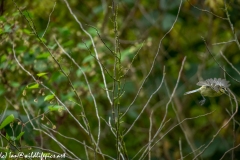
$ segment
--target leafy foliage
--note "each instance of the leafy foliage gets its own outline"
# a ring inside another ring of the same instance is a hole
[[[236,108],[234,100],[225,95],[215,98],[209,98],[204,106],[197,104],[201,98],[200,94],[182,96],[185,91],[196,89],[198,80],[212,78],[225,78],[231,82],[231,89],[235,95],[239,95],[239,74],[240,64],[238,33],[240,26],[239,20],[240,15],[238,8],[240,2],[231,1],[226,4],[222,1],[172,1],[166,0],[154,1],[133,1],[125,0],[117,2],[103,1],[55,1],[42,0],[18,2],[19,1],[3,1],[3,9],[0,18],[0,34],[2,38],[0,49],[0,75],[1,135],[5,140],[1,147],[4,152],[17,151],[30,152],[26,148],[36,151],[47,149],[53,153],[67,153],[67,158],[78,159],[96,158],[101,159],[143,159],[147,156],[151,159],[181,159],[181,155],[187,159],[192,159],[198,155],[203,159],[220,159],[225,153],[233,158],[239,156],[239,147],[229,151],[240,143],[239,124],[239,113],[235,112]],[[146,146],[152,138],[151,145]],[[226,56],[227,62],[220,53]],[[219,66],[223,66],[227,74]]]

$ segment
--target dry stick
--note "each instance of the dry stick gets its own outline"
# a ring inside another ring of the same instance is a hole
[[[184,159],[195,152],[201,149],[204,145],[201,145],[199,148],[190,153],[183,157],[182,158]],[[180,160],[182,159],[177,159]]]
[[[58,97],[53,91],[42,83],[40,83],[41,86],[47,90],[53,95],[54,95],[55,99],[63,106],[70,115],[78,124],[86,133],[90,135],[91,138],[94,143],[95,145],[96,143],[92,135],[93,134],[90,134],[88,130],[83,127],[81,123],[77,120],[67,107]],[[24,72],[25,72],[30,76],[31,76],[33,80],[37,83],[38,83],[38,80],[28,71],[22,66],[16,57],[14,46],[14,43],[13,45],[13,51],[14,57],[17,63],[21,68]],[[100,147],[99,149],[98,145],[95,146],[100,150]]]
[[[52,131],[53,132],[61,136],[62,137],[63,137],[69,140],[72,140],[82,145],[86,148],[92,150],[90,151],[94,151],[94,149],[89,146],[85,144],[85,140],[84,142],[82,142],[74,138],[66,136],[57,131],[53,129],[48,127],[48,126],[42,124],[43,128],[45,128]],[[96,152],[103,156],[107,157],[111,159],[115,159],[114,158],[108,155],[104,154],[100,152]]]
[[[183,132],[188,144],[189,144],[190,147],[193,153],[195,154],[194,149],[195,151],[195,146],[192,138],[192,134],[190,129],[188,125],[186,124],[188,123],[184,123],[180,124],[180,127]],[[173,97],[173,101],[175,101],[177,108],[178,106],[178,109],[177,111],[176,109],[173,102],[170,103],[172,103],[172,107],[175,114],[179,123],[181,120],[182,119],[184,119],[183,116],[181,116],[182,114],[182,113],[179,108],[182,108],[181,107],[181,106],[179,107],[179,105],[180,105],[178,101],[180,101],[175,97]],[[168,96],[170,96],[170,93],[166,82],[165,82],[167,90]],[[180,120],[180,115],[182,118]],[[187,134],[188,133],[190,134]]]
[[[98,126],[100,131],[99,132],[100,134],[101,129],[100,125],[101,121],[100,123],[100,118],[98,108],[95,97],[94,96],[91,89],[88,79],[84,71],[83,70],[73,58],[66,52],[56,39],[57,38],[54,38],[56,43],[57,43],[57,44],[61,49],[65,55],[67,55],[70,60],[78,67],[83,74],[89,90],[91,96],[94,102],[94,106],[95,108],[96,114],[98,121]],[[97,146],[97,147],[101,153],[101,151],[100,148]],[[100,138],[100,136],[97,137]]]
[[[162,137],[158,139],[158,140],[154,143],[155,144],[150,147],[152,148],[160,141],[171,131],[175,128],[178,127],[178,126],[186,121],[195,119],[199,118],[204,117],[213,113],[214,112],[215,112],[215,110],[213,111],[202,115],[195,116],[197,117],[186,118],[177,124],[175,125],[171,128],[165,133],[161,136]],[[199,149],[196,149],[196,150],[191,153],[193,153],[197,151]],[[165,125],[165,124],[161,127],[163,128]],[[146,152],[146,151],[147,150],[143,151]],[[190,152],[189,156],[191,154]]]
[[[234,80],[239,83],[240,83],[240,81],[239,81],[231,76],[227,71],[226,73],[226,71],[220,64],[216,59],[212,53],[210,51],[210,49],[209,49],[207,44],[204,38],[202,37],[203,42],[204,41],[206,48],[208,52],[209,54],[210,52],[210,54],[214,60],[218,65],[224,72],[225,73]]]
[[[178,85],[181,75],[183,68],[186,58],[186,56],[185,56],[182,62],[180,70],[178,74],[178,78],[176,84],[174,88],[167,104],[166,105],[165,109],[165,113],[161,123],[157,131],[153,137],[151,141],[151,144],[154,140],[158,135],[162,129],[162,127],[167,117],[168,112],[168,108],[172,100]],[[142,157],[144,155],[143,153]],[[145,151],[146,153],[146,150]]]
[[[55,141],[60,147],[61,148],[62,148],[67,151],[71,154],[76,158],[79,158],[77,156],[66,147],[60,142],[55,138],[48,133],[41,129],[36,128],[33,123],[27,110],[24,104],[23,99],[22,101],[22,105],[24,110],[27,115],[27,117],[30,123],[34,130],[38,131],[43,133]]]
[[[179,147],[181,160],[183,160],[182,148],[181,137],[179,140]]]
[[[235,32],[235,30],[231,21],[228,11],[226,3],[226,0],[224,0],[224,5],[225,9],[224,7],[226,13],[227,19],[231,28],[232,32],[234,36],[235,41],[240,51],[240,44],[238,40],[237,35]]]
[[[152,119],[153,111],[152,111],[149,118],[150,123],[149,132],[149,140],[148,138],[149,143],[148,141],[149,145],[147,146],[149,146],[148,157],[149,160],[151,160],[151,147],[150,149],[151,145],[151,139],[152,135],[151,137],[152,132],[151,134],[152,130]]]
[[[91,35],[83,28],[82,24],[78,19],[77,17],[73,12],[67,0],[63,0],[67,6],[68,9],[71,14],[74,18],[77,23],[78,23],[80,27],[83,31],[84,33],[88,35],[88,36],[91,40],[95,54],[96,57],[98,61],[99,66],[101,70],[102,75],[104,84],[106,91],[107,96],[110,103],[111,104],[112,104],[111,97],[110,99],[109,92],[107,86],[105,77],[102,65],[101,64],[99,61],[98,53],[96,49],[95,44]],[[100,121],[97,123],[99,123],[98,126],[99,126],[98,131],[98,136],[97,141],[96,148],[100,148],[98,147],[100,139],[101,129],[100,125],[101,125]]]
[[[149,98],[141,111],[137,117],[129,128],[124,134],[123,137],[127,135],[131,129],[132,129],[136,122],[140,117],[148,105],[152,98],[159,90],[161,88],[164,81],[165,75],[166,75],[165,71],[165,67],[164,65],[163,74],[162,80],[157,89],[153,92]]]
[[[84,140],[83,144],[84,142],[84,149],[86,154],[87,160],[89,160],[89,158],[87,148]]]
[[[96,114],[98,121],[98,126],[100,129],[100,119],[97,105],[96,100],[92,92],[88,79],[84,71],[83,70],[73,58],[69,55],[59,43],[54,36],[55,41],[60,48],[63,52],[78,68],[82,73],[84,77],[88,87],[89,91],[90,94],[93,100],[95,108]]]
[[[49,26],[50,22],[51,18],[50,20],[52,14],[54,11],[56,4],[56,0],[53,7],[53,8],[50,14],[49,13],[49,18],[45,31],[43,33],[42,38],[43,38]]]
[[[32,20],[29,15],[29,19],[25,16],[24,15],[14,0],[12,0],[15,5],[15,6],[23,17],[25,18],[28,23],[28,24],[34,33],[37,38],[43,45],[47,50],[49,54],[50,54],[54,61],[56,63],[63,74],[68,80],[71,87],[76,96],[79,100],[82,103],[81,99],[73,85],[73,84],[68,74],[65,72],[60,64],[54,56],[49,48],[43,41],[39,36],[36,30],[36,28]],[[92,136],[90,127],[85,113],[84,107],[81,105],[82,112],[84,116],[82,116],[84,122],[88,122],[84,124],[86,125],[88,131],[87,132],[90,136],[93,142],[94,141],[93,136]],[[30,76],[32,74],[25,69]],[[99,130],[98,139],[99,140],[100,135],[100,131]],[[98,148],[98,143],[97,141],[96,147]],[[52,92],[54,96],[56,95]],[[16,55],[15,58],[17,61]],[[24,66],[20,67],[23,68],[23,67]],[[37,81],[36,81],[37,83],[39,82]],[[43,83],[42,86],[44,86]],[[32,77],[34,77],[33,75]],[[34,80],[36,80],[35,78]],[[14,45],[13,46],[14,48]]]
[[[125,77],[125,76],[129,71],[130,70],[133,63],[136,57],[139,53],[143,46],[144,42],[143,41],[141,46],[136,53],[132,59],[132,60],[127,70],[124,74],[123,77]]]
[[[104,83],[105,88],[108,100],[109,100],[110,104],[112,104],[112,101],[109,95],[108,86],[107,88],[106,79],[104,73],[103,68],[100,62],[99,61],[98,53],[96,49],[95,44],[91,35],[83,28],[82,23],[81,23],[73,12],[68,2],[66,1],[68,0],[63,0],[67,6],[68,10],[69,8],[70,13],[74,18],[76,22],[77,22],[84,33],[88,35],[88,36],[91,40],[94,50],[96,58],[97,58],[98,62],[99,65],[101,70],[102,76]],[[97,145],[99,143],[98,141]]]
[[[57,138],[52,134],[53,133],[49,131],[51,130],[46,130],[46,134],[47,132],[50,136],[49,137],[53,138],[51,139],[56,139],[57,141]],[[66,148],[62,145],[64,144],[60,145],[59,146],[64,153],[67,153],[68,149],[69,148],[64,149]],[[34,126],[34,128],[38,128],[37,127]],[[42,129],[39,128],[41,131]],[[60,140],[59,142],[61,143]]]
[[[132,159],[132,160],[137,157],[140,152],[146,147],[147,148],[150,142],[149,142],[143,146],[134,156]],[[166,120],[167,121],[163,124],[163,128],[168,122],[170,122],[171,119],[170,119]],[[144,152],[146,152],[145,150]]]
[[[214,134],[212,139],[204,148],[197,156],[195,156],[193,160],[194,160],[199,156],[209,147],[216,137],[224,127],[226,127],[228,124],[234,117],[237,113],[238,111],[238,102],[235,96],[231,90],[229,88],[229,91],[234,98],[236,105],[236,110],[235,111],[226,123],[223,125],[222,126],[217,132],[215,135]]]
[[[232,148],[225,152],[221,158],[219,159],[222,160],[227,153],[239,147],[240,145],[239,143],[238,145]]]
[[[92,57],[99,63],[102,65],[104,71],[106,71],[107,75],[109,75],[114,81],[115,79],[115,78],[111,76],[111,75],[105,66],[101,63],[99,59],[98,59],[92,54],[90,49],[84,41],[83,42],[84,44],[87,49]]]
[[[62,106],[64,106],[64,107],[66,110],[71,116],[79,125],[85,132],[89,134],[87,130],[83,127],[81,123],[79,123],[79,122],[73,115],[69,110],[66,105],[62,102],[54,92],[42,83],[40,83],[40,85],[51,93]],[[13,46],[12,50],[13,50],[14,57],[17,63],[23,71],[27,73],[28,75],[32,77],[33,80],[37,83],[39,83],[37,79],[28,71],[24,68],[18,60],[16,56],[14,44],[12,44]]]
[[[174,26],[177,21],[178,17],[180,13],[180,11],[182,4],[182,0],[181,0],[178,10],[178,12],[172,26],[171,27],[164,35],[160,40],[157,52],[153,60],[153,62],[148,74],[147,75],[144,79],[135,97],[134,98],[134,99],[127,109],[121,116],[120,118],[124,118],[123,117],[129,110],[132,106],[136,100],[139,94],[142,89],[144,84],[151,73],[153,69],[158,55],[160,51],[161,45],[164,38],[170,33]]]
[[[222,52],[221,50],[220,52],[221,56],[225,59],[230,66],[240,75],[240,73],[233,65],[225,56]]]
[[[218,45],[231,43],[237,41],[235,40],[229,40],[231,41],[223,42],[214,43],[211,45]]]
[[[233,136],[233,143],[232,141],[234,147],[236,140],[236,135],[235,131],[236,127],[236,122],[235,124],[236,121],[234,116],[233,118],[233,126],[232,124],[233,130],[233,134],[232,132]],[[232,116],[230,115],[234,113],[234,108],[232,100],[232,96],[231,98],[230,93],[228,93],[229,101],[230,99],[231,109],[231,114],[228,115]],[[232,150],[232,160],[234,159],[234,150]],[[224,78],[226,79],[226,74],[224,74]],[[227,108],[226,109],[227,111]]]
[[[105,42],[100,35],[100,34],[96,27],[93,26],[88,24],[84,24],[86,25],[96,30],[96,31],[98,35],[98,36],[104,45],[110,52],[115,58],[118,58],[114,53],[108,46]]]
[[[22,150],[18,149],[20,148],[18,147],[11,141],[0,132],[0,136],[4,138],[10,145],[11,143],[11,147],[15,148],[16,150],[20,152]]]
[[[240,126],[240,122],[239,122],[235,119],[234,118],[234,123],[235,123]],[[227,108],[225,109],[227,113],[231,116],[231,114]]]
[[[203,11],[201,12],[206,12],[215,16],[221,19],[226,20],[228,19],[217,15],[210,11],[203,9],[197,7],[190,3],[189,0],[187,0],[187,1],[190,5],[198,10]]]

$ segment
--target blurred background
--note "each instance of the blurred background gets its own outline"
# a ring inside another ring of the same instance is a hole
[[[236,109],[236,104],[226,95],[215,98],[208,98],[204,105],[200,107],[199,102],[202,98],[199,93],[183,96],[184,92],[199,88],[195,84],[200,80],[211,78],[226,78],[231,84],[230,88],[237,97],[240,93],[239,84],[232,78],[239,80],[239,73],[234,70],[233,66],[240,71],[240,49],[234,39],[239,37],[240,0],[227,1],[227,10],[231,21],[228,20],[223,0],[206,0],[202,1],[194,0],[185,1],[169,0],[148,1],[144,0],[121,0],[116,2],[118,41],[118,45],[121,55],[121,72],[124,76],[121,80],[121,87],[124,92],[119,102],[119,114],[124,113],[131,103],[131,107],[121,120],[120,132],[125,133],[130,127],[143,110],[143,112],[130,131],[123,137],[128,159],[139,159],[141,154],[136,156],[137,152],[148,143],[150,127],[152,136],[156,133],[164,118],[169,119],[155,139],[161,139],[152,149],[149,159],[155,160],[159,159],[164,160],[181,159],[180,152],[184,156],[189,155],[185,159],[194,159],[193,149],[199,149],[196,153],[204,149],[218,131],[229,119]],[[101,63],[108,72],[105,71],[106,81],[109,90],[113,89],[113,81],[115,58],[112,53],[115,49],[116,36],[114,30],[114,22],[112,1],[106,0],[97,1],[77,0],[68,1],[70,8],[81,23],[86,32],[82,30],[70,12],[65,2],[61,0],[55,1],[43,0],[7,1],[1,0],[0,9],[1,38],[0,53],[0,107],[1,119],[12,113],[17,119],[11,128],[10,124],[0,131],[4,135],[18,135],[21,129],[17,121],[28,121],[26,113],[23,109],[23,103],[28,108],[28,112],[33,118],[46,112],[49,105],[58,104],[56,100],[46,101],[45,96],[52,94],[42,87],[27,89],[29,85],[34,85],[35,81],[19,66],[14,57],[11,43],[15,43],[16,56],[22,66],[55,93],[81,123],[81,108],[76,103],[81,104],[72,90],[68,80],[62,73],[58,65],[53,59],[48,51],[34,33],[29,24],[33,24],[38,35],[54,56],[62,68],[68,75],[80,98],[94,138],[97,139],[98,121],[92,98],[82,73],[64,53],[56,43],[55,38],[69,55],[81,66],[89,81],[97,106],[101,120],[101,133],[99,146],[104,154],[116,158],[116,140],[106,122],[112,115],[112,108],[107,97],[99,65],[94,57],[95,53],[91,40],[86,33],[92,36]],[[80,158],[87,159],[84,146],[73,140],[66,139],[53,132],[51,138],[33,129],[28,122],[23,128],[24,134],[18,146],[34,146],[62,153],[62,149],[52,140],[53,136]],[[237,113],[227,126],[222,129],[200,157],[207,160],[220,159],[224,153],[240,143],[239,126],[239,113]],[[46,125],[69,137],[75,138],[91,146],[91,140],[88,134],[81,129],[76,122],[66,111],[45,113],[43,121],[37,118],[36,122]],[[237,159],[240,155],[240,147],[225,155],[225,159]],[[209,113],[211,114],[185,121],[180,125],[176,124],[185,119],[202,115]],[[6,141],[2,138],[1,150],[5,151]],[[219,66],[219,64],[233,77],[228,77]],[[177,87],[173,97],[169,104],[170,97],[177,83]],[[221,55],[221,51],[232,65],[232,67]],[[95,157],[93,152],[89,151],[89,158]],[[48,73],[38,78],[37,73]],[[207,51],[203,38],[212,54]],[[146,79],[139,94],[138,91],[146,77]],[[150,97],[150,101],[144,110],[143,109]],[[161,88],[153,95],[161,83]],[[102,159],[102,155],[97,155],[98,159]],[[164,66],[166,74],[163,78]],[[179,83],[176,82],[180,73]],[[137,94],[136,101],[132,102]],[[178,144],[181,139],[181,148]],[[180,72],[181,65],[184,69]],[[19,13],[18,7],[23,13]],[[185,56],[186,60],[182,65]],[[174,129],[169,130],[176,125]]]

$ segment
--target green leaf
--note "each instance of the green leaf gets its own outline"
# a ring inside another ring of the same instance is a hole
[[[39,84],[38,83],[34,83],[36,84],[33,84],[29,86],[26,87],[29,89],[35,89],[39,88]]]
[[[22,137],[25,132],[21,132],[16,138],[16,140],[18,140]]]
[[[91,55],[87,56],[85,59],[84,57],[83,63],[86,63],[93,60],[95,58]]]
[[[20,83],[16,82],[10,82],[10,85],[15,88],[18,88],[20,85]]]
[[[11,32],[11,26],[9,25],[5,25],[4,28],[4,32],[8,32],[7,33]]]
[[[65,47],[73,46],[74,42],[73,40],[70,40],[66,42],[61,45]]]
[[[6,139],[9,140],[10,140],[10,136],[6,133]]]
[[[3,34],[4,33],[3,29],[0,28],[0,34]]]
[[[8,116],[3,120],[3,121],[0,126],[0,130],[1,129],[8,125],[9,124],[15,120],[13,119],[15,119],[13,114],[12,114]]]
[[[23,32],[29,35],[32,35],[32,32],[31,31],[27,29],[23,29]]]
[[[84,43],[82,42],[77,44],[77,47],[81,49],[85,49],[83,50],[88,49],[89,46],[90,48],[91,42],[92,44],[91,40],[87,40],[89,41],[84,41]]]
[[[48,106],[48,109],[51,111],[55,111],[64,110],[64,107],[59,105],[56,105],[52,106]]]
[[[49,73],[43,72],[42,73],[38,73],[37,76],[40,77],[44,76],[45,75]]]
[[[56,96],[52,95],[47,95],[46,97],[45,95],[44,101],[49,101],[51,100]]]
[[[38,59],[45,59],[49,57],[50,55],[50,53],[49,52],[45,52],[41,54],[40,54],[37,56],[35,57]]]
[[[39,38],[41,39],[39,39],[37,40],[43,43],[46,43],[47,41],[47,40],[43,38]]]

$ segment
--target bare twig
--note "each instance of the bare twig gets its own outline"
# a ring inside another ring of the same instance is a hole
[[[190,4],[190,5],[198,10],[203,11],[201,12],[206,12],[221,19],[226,20],[228,19],[217,15],[210,11],[203,9],[200,8],[195,6],[191,3],[190,2],[189,0],[186,1]]]
[[[91,41],[94,49],[95,55],[98,61],[99,66],[101,70],[103,80],[105,88],[106,93],[109,101],[112,106],[112,101],[110,97],[109,92],[107,85],[105,76],[104,71],[102,65],[99,61],[98,53],[96,49],[95,44],[91,35],[83,28],[82,24],[78,19],[77,17],[73,12],[67,0],[64,0],[65,4],[66,4],[68,9],[70,13],[74,18],[76,22],[77,22],[84,33],[87,34]],[[97,145],[99,142],[99,137],[98,140]]]
[[[179,16],[182,4],[182,0],[180,2],[180,4],[178,10],[178,12],[176,16],[176,18],[173,23],[169,30],[168,30],[160,40],[158,47],[158,49],[153,60],[151,67],[148,73],[141,84],[137,92],[137,93],[132,102],[128,107],[126,111],[121,115],[121,117],[122,119],[132,106],[136,100],[139,94],[142,89],[144,84],[151,73],[153,69],[157,58],[160,52],[161,45],[163,40],[172,30],[178,19],[178,15]]]
[[[221,50],[220,52],[221,56],[225,59],[230,66],[240,75],[240,73],[233,65],[225,56],[222,52]]]
[[[164,81],[165,75],[166,74],[165,71],[165,66],[163,70],[163,75],[162,80],[158,87],[151,95],[144,106],[141,111],[138,115],[137,117],[129,128],[124,134],[123,136],[126,136],[133,127],[138,119],[139,119],[142,114],[148,105],[152,98],[159,90],[161,88]]]
[[[204,38],[202,37],[203,40],[205,44],[206,48],[208,52],[209,54],[210,52],[210,54],[214,60],[223,71],[230,77],[237,82],[240,83],[240,81],[239,81],[231,76],[227,71],[226,73],[226,71],[216,59],[212,53],[210,51],[210,49],[209,49],[207,44]]]
[[[213,113],[215,110],[214,111],[201,115],[195,116],[197,117],[186,118],[177,124],[172,127],[165,133],[161,136],[162,137],[157,140],[156,141],[151,147],[152,148],[160,141],[170,132],[175,128],[179,126],[181,124],[186,121],[195,119],[199,118],[204,117]],[[193,153],[197,151],[196,149],[195,151],[191,152]],[[144,155],[141,156],[144,157]]]
[[[50,14],[49,13],[49,18],[45,31],[43,33],[42,38],[43,38],[49,26],[51,20],[51,16],[54,11],[56,4],[56,2],[55,2],[52,10]]]
[[[225,155],[231,151],[232,151],[240,146],[240,144],[239,144],[234,147],[226,151],[220,159],[221,160],[225,157]]]
[[[204,148],[197,156],[195,156],[193,160],[197,159],[197,157],[201,155],[212,143],[216,137],[220,132],[223,128],[225,128],[234,117],[237,113],[238,111],[238,102],[235,96],[229,88],[229,91],[232,96],[232,98],[233,96],[236,104],[236,110],[235,111],[227,121],[226,123],[225,121],[225,124],[221,126],[221,128],[217,131],[215,135],[214,134],[212,139]]]

